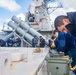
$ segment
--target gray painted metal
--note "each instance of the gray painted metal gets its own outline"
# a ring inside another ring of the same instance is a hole
[[[11,33],[5,37],[1,39],[3,39],[5,41],[6,41],[11,37],[13,36],[13,32]]]
[[[19,27],[11,21],[10,22],[9,20],[8,25],[14,29],[15,29],[16,33],[17,32],[26,38],[28,42],[29,41],[32,42],[33,37],[29,34],[25,32],[22,28]]]
[[[45,37],[38,32],[34,29],[32,28],[26,23],[22,21],[15,16],[13,16],[12,19],[15,23],[20,24],[20,28],[21,27],[28,31],[28,33],[30,33],[33,37],[35,35],[39,38],[41,35],[45,40],[47,45],[48,45],[48,41],[46,41]]]
[[[69,68],[70,64],[70,60],[69,59],[65,59],[60,57],[61,58],[57,57],[59,58],[55,57],[51,57],[51,58],[48,57],[46,58],[47,62],[48,75],[70,75],[70,69]]]

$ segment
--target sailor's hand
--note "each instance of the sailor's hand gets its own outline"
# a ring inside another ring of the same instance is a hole
[[[60,51],[59,53],[62,55],[64,55],[64,52]]]
[[[55,48],[56,47],[54,42],[51,42],[51,48]]]

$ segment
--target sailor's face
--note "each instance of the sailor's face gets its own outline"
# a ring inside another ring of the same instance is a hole
[[[33,37],[36,39],[38,37]]]
[[[69,19],[63,19],[64,26],[68,25],[70,23]]]
[[[65,26],[63,25],[59,26],[58,29],[57,27],[58,31],[63,31],[63,30]]]
[[[68,32],[70,31],[65,27],[64,26],[63,32],[67,33]]]

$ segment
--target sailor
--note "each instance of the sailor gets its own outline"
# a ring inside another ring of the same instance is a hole
[[[63,15],[61,15],[56,18],[54,23],[56,24],[54,24],[55,26],[56,29],[58,25],[61,27],[58,27],[59,32],[60,31],[66,30],[69,31],[74,37],[76,41],[76,12],[70,12],[66,14],[68,15],[67,16]]]
[[[32,14],[29,12],[28,18],[29,22],[34,22],[34,18],[35,20],[34,14]]]
[[[36,35],[35,35],[33,39],[32,40],[32,47],[37,47],[38,45],[38,39]]]
[[[71,35],[72,34],[66,31],[61,32],[63,31],[57,31],[59,32],[55,31],[54,33],[55,39],[54,37],[54,41],[56,48],[56,50],[61,53],[62,51],[65,55],[69,55],[70,59],[71,57],[71,50],[72,52],[75,48],[75,40],[73,36]]]
[[[17,36],[16,35],[14,42],[14,46],[16,47],[20,47],[21,45],[21,39]]]
[[[61,15],[56,18],[54,23],[56,24],[54,24],[56,29],[59,31],[64,31],[65,30],[70,32],[72,36],[75,40],[75,47],[74,48],[72,47],[70,51],[73,62],[72,61],[72,66],[73,68],[76,64],[76,20],[75,22],[76,18],[75,15],[76,17],[76,12],[72,13],[68,13],[68,16]],[[76,75],[76,71],[72,71],[75,73]],[[71,46],[67,47],[69,46],[66,47],[69,48]],[[70,41],[72,40],[67,40]],[[71,37],[71,39],[72,39],[72,38]]]
[[[63,32],[55,30],[53,34],[53,38],[54,37],[52,42],[51,45],[52,48],[56,47],[56,50],[59,52],[64,52],[65,51],[66,41],[66,34]]]
[[[45,41],[41,35],[40,38],[40,42],[39,43],[40,47],[45,47]]]
[[[14,42],[12,37],[10,37],[7,42],[7,46],[9,47],[13,47]]]
[[[0,47],[6,47],[6,42],[4,40],[0,39]]]

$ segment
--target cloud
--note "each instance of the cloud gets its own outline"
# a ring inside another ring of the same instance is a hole
[[[8,23],[11,19],[10,17],[9,19],[5,19],[5,22]]]
[[[16,15],[18,18],[21,18],[21,20],[25,21],[25,15],[22,13],[20,13]],[[11,18],[6,18],[4,23],[7,24],[9,24],[7,23],[11,20],[12,16]],[[2,25],[2,24],[1,23],[1,25]]]
[[[75,11],[76,7],[76,0],[60,0],[60,1],[62,4],[63,8],[67,10],[68,12],[73,11]]]
[[[48,7],[50,6],[51,7],[55,7],[53,6],[57,7],[59,4],[61,7],[61,4],[63,8],[57,8],[57,10],[53,11],[50,15],[50,17],[53,23],[55,19],[55,18],[60,15],[68,15],[65,13],[69,12],[73,12],[76,11],[76,0],[69,0],[71,1],[67,0],[57,0],[53,3],[50,3]],[[51,13],[51,10],[50,11]]]
[[[0,18],[0,30],[3,29],[3,25],[6,29],[8,26],[8,24],[7,26],[8,22],[12,19],[4,19],[3,21],[3,18]]]
[[[58,9],[54,11],[54,12],[50,14],[50,19],[51,17],[52,22],[54,22],[55,18],[60,15],[68,15],[66,13],[68,12],[66,10],[62,8],[58,8]]]
[[[25,21],[25,15],[22,13],[20,13],[16,15],[18,18],[21,18],[21,20]],[[5,19],[5,23],[8,23],[11,19],[13,17]]]
[[[20,13],[16,16],[19,18],[21,18],[21,20],[25,21],[25,17],[24,13]]]
[[[8,23],[11,19],[13,17],[5,19],[5,21],[2,26],[2,24],[0,25],[0,29],[1,31],[3,27],[2,27],[4,24],[4,29],[8,29],[8,26],[10,30],[13,29],[7,25],[9,24]],[[25,17],[24,13],[20,13],[16,15],[18,18],[21,18],[21,20],[25,21]]]
[[[48,4],[48,7],[58,7],[58,2],[52,2]]]
[[[71,8],[76,9],[76,0],[69,0],[71,1],[67,0],[60,0],[64,8],[67,9]]]
[[[0,32],[2,32],[3,26],[0,25]]]
[[[21,6],[17,4],[15,0],[0,0],[0,7],[4,8],[10,11],[16,11],[20,9],[21,7]]]

